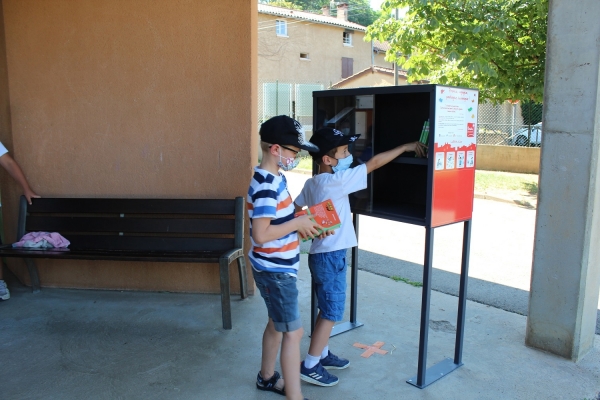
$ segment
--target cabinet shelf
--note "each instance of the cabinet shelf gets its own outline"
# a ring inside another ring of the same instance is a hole
[[[380,218],[413,224],[422,226],[426,226],[426,210],[424,205],[419,205],[396,202],[397,203],[389,202],[384,203],[380,202],[375,204],[374,204],[368,212],[356,210],[360,214],[364,214]]]
[[[428,159],[426,158],[422,158],[411,156],[401,156],[396,158],[391,162],[394,163],[405,164],[426,165],[428,164]]]

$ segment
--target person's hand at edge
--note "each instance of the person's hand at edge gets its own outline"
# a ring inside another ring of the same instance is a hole
[[[41,196],[40,196],[35,193],[30,189],[28,189],[24,191],[24,195],[26,198],[29,205],[33,204],[32,203],[32,198],[41,198]]]

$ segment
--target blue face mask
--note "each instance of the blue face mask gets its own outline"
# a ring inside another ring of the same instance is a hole
[[[332,166],[333,171],[336,172],[344,171],[350,167],[353,161],[353,157],[351,154],[346,157],[342,159],[338,159],[337,158],[338,162],[336,166]]]

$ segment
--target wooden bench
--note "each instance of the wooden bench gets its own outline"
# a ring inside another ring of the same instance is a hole
[[[242,197],[230,199],[109,199],[75,198],[49,198],[33,199],[31,206],[22,195],[20,204],[17,236],[19,240],[25,233],[38,231],[58,232],[71,242],[68,249],[49,249],[43,250],[16,248],[6,245],[0,247],[0,257],[15,257],[24,258],[29,272],[33,291],[37,292],[41,289],[38,274],[33,258],[57,259],[111,260],[130,261],[202,263],[219,263],[223,329],[231,329],[230,287],[229,266],[236,259],[238,264],[241,295],[242,299],[247,297],[246,268],[243,250],[244,224],[244,201]]]

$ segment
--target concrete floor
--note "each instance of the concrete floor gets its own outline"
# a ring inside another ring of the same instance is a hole
[[[261,336],[266,320],[266,309],[259,295],[243,300],[232,297],[233,330],[221,330],[220,303],[217,295],[46,289],[35,295],[26,288],[11,281],[11,299],[0,303],[0,399],[280,399],[277,395],[258,391],[254,384],[260,361]],[[364,326],[331,339],[330,346],[334,352],[349,359],[353,365],[337,374],[341,381],[336,387],[322,388],[303,383],[303,394],[311,399],[595,399],[600,391],[600,337],[596,337],[594,349],[580,362],[576,363],[523,346],[526,317],[475,302],[468,302],[462,367],[424,389],[418,389],[404,382],[417,373],[421,289],[374,274],[359,270],[359,298],[358,317]],[[431,365],[453,355],[457,297],[432,291],[428,359]],[[301,311],[305,329],[309,330],[310,306],[307,256],[303,254],[299,283]],[[371,344],[381,340],[389,354],[363,358],[353,343]],[[306,332],[301,351],[305,354],[310,341]]]

